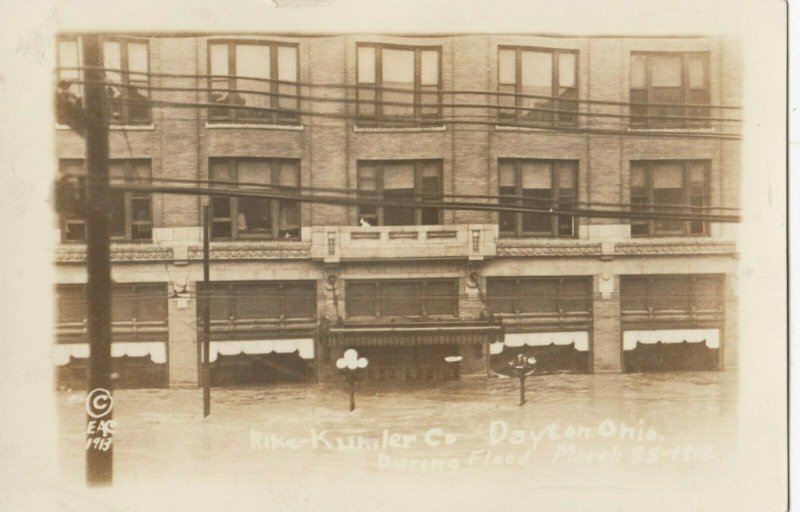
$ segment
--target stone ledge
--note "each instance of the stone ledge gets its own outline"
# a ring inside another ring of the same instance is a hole
[[[110,250],[111,262],[118,262],[159,261],[170,261],[173,257],[172,248],[164,248],[150,244],[112,244]],[[55,259],[56,263],[73,263],[86,261],[86,246],[82,244],[78,245],[71,245],[65,244],[57,247]]]
[[[634,242],[617,242],[615,248],[615,255],[623,256],[632,255],[730,255],[736,255],[736,242],[725,240],[676,240],[674,241],[662,241],[654,242],[650,241]]]
[[[211,243],[210,248],[210,260],[217,260],[291,259],[310,259],[310,242],[275,242],[253,243],[232,243]],[[202,246],[193,246],[188,248],[188,260],[202,260],[203,256]]]
[[[602,253],[601,243],[597,242],[590,242],[574,240],[549,240],[539,239],[533,240],[513,239],[501,239],[496,241],[497,251],[497,256],[518,257],[532,256],[555,257],[568,256],[599,257]]]

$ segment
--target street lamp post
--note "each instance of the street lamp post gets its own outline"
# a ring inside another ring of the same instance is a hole
[[[516,360],[512,360],[508,363],[514,373],[520,379],[520,401],[519,405],[521,406],[526,402],[525,395],[525,382],[526,378],[534,373],[536,360],[534,356],[527,357],[523,354],[518,354]]]
[[[351,412],[355,410],[355,389],[356,371],[367,367],[368,363],[367,359],[363,357],[358,357],[358,352],[354,349],[349,349],[344,352],[343,357],[338,359],[336,363],[337,368],[345,372],[345,376],[350,388],[350,410]]]

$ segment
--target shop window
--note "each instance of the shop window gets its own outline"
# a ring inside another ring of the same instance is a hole
[[[641,276],[622,276],[620,287],[622,311],[628,313],[643,313],[651,311],[655,313],[670,312],[682,313],[697,312],[719,312],[723,310],[724,282],[723,277],[718,275],[645,275]]]
[[[592,297],[591,292],[591,278],[583,277],[529,277],[525,278],[507,277],[489,277],[487,281],[487,299],[490,311],[499,314],[536,314],[546,316],[551,316],[569,313],[588,314],[591,310]]]
[[[208,288],[202,283],[198,283],[199,290],[198,297],[208,299],[211,324],[232,323],[244,327],[249,324],[264,322],[273,322],[287,320],[312,320],[316,314],[316,284],[312,281],[252,281],[248,282],[233,281],[229,282],[212,282]],[[202,299],[197,305],[202,308]]]
[[[428,280],[417,280],[398,279],[394,280],[367,281],[351,280],[346,283],[346,311],[348,317],[367,317],[386,318],[409,317],[454,317],[458,315],[458,302],[457,281],[452,279]]]

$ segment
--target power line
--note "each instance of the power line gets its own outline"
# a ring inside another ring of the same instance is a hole
[[[504,126],[537,130],[584,134],[620,135],[641,137],[715,139],[722,140],[740,140],[741,136],[728,133],[696,132],[674,132],[659,130],[641,130],[633,129],[629,130],[613,129],[572,127],[560,125],[549,125],[545,126],[541,123],[532,122],[528,123],[520,122],[504,125],[502,121],[490,116],[481,117],[475,115],[473,119],[432,119],[421,125],[419,119],[398,117],[394,118],[384,116],[380,118],[384,122],[396,122],[401,126],[385,126],[385,128],[421,128],[448,125],[480,125],[493,127]],[[221,109],[221,108],[309,117],[350,120],[365,120],[365,116],[298,110],[292,110],[263,107],[241,106],[222,106],[213,103],[183,102],[150,99],[146,101],[117,99],[113,102],[140,106],[145,103],[150,105],[181,108]],[[374,128],[368,126],[364,128]]]
[[[105,72],[111,72],[119,74],[138,76],[174,78],[186,78],[198,80],[227,80],[231,79],[272,84],[312,88],[333,89],[377,90],[388,92],[413,93],[416,89],[410,88],[378,86],[370,84],[316,84],[308,82],[277,80],[261,77],[253,77],[234,75],[192,74],[170,73],[134,72],[111,68],[96,68],[89,66],[81,67],[56,67],[55,71],[76,71],[98,69]],[[686,103],[661,103],[627,102],[581,98],[561,98],[557,96],[538,95],[484,90],[445,90],[441,88],[428,94],[463,95],[482,95],[536,99],[564,100],[573,103],[580,103],[616,106],[688,107],[733,110],[741,110],[742,106]]]
[[[680,120],[692,121],[741,123],[743,119],[737,118],[702,116],[635,114],[620,114],[605,112],[594,112],[569,109],[544,108],[513,105],[506,105],[482,103],[459,103],[438,101],[431,103],[425,103],[420,100],[408,101],[364,100],[366,99],[347,97],[341,98],[293,94],[245,89],[206,88],[192,87],[144,86],[112,83],[113,87],[118,88],[153,91],[185,92],[222,93],[233,93],[238,95],[261,96],[271,98],[322,103],[339,103],[357,105],[374,105],[406,107],[416,107],[428,109],[456,108],[489,109],[506,111],[547,113],[571,116],[598,118]],[[705,109],[709,107],[704,105],[670,104],[669,108]],[[214,103],[218,109],[236,109],[243,106],[230,102],[225,103]],[[260,109],[285,113],[294,113],[294,109],[255,106]],[[149,102],[151,98],[131,100],[109,98],[111,102],[122,101],[137,101],[141,106]],[[556,97],[547,97],[555,102],[572,104],[575,100]],[[86,85],[88,81],[73,81],[72,83]],[[656,107],[656,104],[644,104],[640,106]],[[412,95],[416,92],[412,89],[405,92]],[[423,96],[436,93],[421,93]]]
[[[532,213],[581,217],[662,220],[721,222],[739,222],[739,216],[733,215],[668,213],[660,212],[583,209],[563,209],[558,207],[538,208],[518,205],[462,201],[436,201],[428,200],[410,201],[379,199],[364,197],[355,198],[327,195],[315,195],[270,191],[227,189],[193,186],[165,186],[141,184],[112,185],[114,190],[159,193],[273,199],[301,202],[330,204],[348,206],[383,206],[418,209],[423,208],[432,208],[450,210],[469,210],[499,212]]]
[[[301,189],[308,192],[327,192],[355,196],[359,195],[363,196],[376,195],[376,191],[368,191],[357,189],[330,187],[294,187],[253,182],[234,181],[149,177],[149,178],[131,181],[145,184],[153,182],[205,185],[223,185],[233,187],[245,187],[249,190],[278,191],[293,193]],[[594,202],[571,200],[564,200],[572,205],[632,208],[647,207],[651,209],[682,209],[690,211],[720,210],[739,211],[739,208],[718,206],[700,206],[673,204],[662,204],[644,205],[628,203]],[[557,201],[520,195],[502,194],[490,195],[456,194],[421,194],[417,196],[434,200],[445,199],[466,199],[511,200],[526,203],[539,203],[548,206]],[[80,174],[64,173],[61,177],[65,179],[85,179],[86,175]]]

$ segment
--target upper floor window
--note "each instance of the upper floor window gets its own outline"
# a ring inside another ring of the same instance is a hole
[[[82,74],[80,69],[82,60],[81,55],[81,46],[79,37],[73,37],[69,38],[59,38],[57,45],[57,56],[59,69],[57,74],[59,82],[64,81],[69,82],[69,91],[77,97],[82,97],[82,86],[80,83]]]
[[[134,184],[151,184],[151,160],[134,159],[132,160],[110,160],[109,165],[109,178],[111,186],[108,199],[108,211],[110,215],[109,231],[112,241],[152,241],[152,227],[151,194],[147,192],[127,191],[115,189],[113,185]],[[66,242],[86,242],[86,213],[83,209],[84,204],[74,203],[67,206],[61,214],[61,224],[62,240]],[[86,176],[85,161],[76,159],[64,159],[59,161],[59,170],[62,175],[77,176]]]
[[[150,124],[149,46],[147,41],[127,38],[105,38],[102,43],[105,87],[109,122],[113,124]],[[60,68],[68,68],[59,70],[59,80],[65,80],[71,83],[69,90],[78,97],[82,96],[83,89],[79,83],[84,75],[78,69],[81,65],[81,40],[77,37],[59,39],[58,44],[58,60]]]
[[[395,279],[374,281],[347,280],[345,292],[347,317],[373,317],[377,318],[406,317],[451,317],[458,316],[458,281],[454,279],[432,279],[428,280]]]
[[[167,333],[168,309],[168,291],[166,283],[113,283],[111,297],[112,341],[165,341]],[[86,341],[87,335],[85,328],[88,317],[86,294],[86,284],[60,284],[56,286],[58,339],[65,342],[76,341]]]
[[[316,314],[316,283],[312,281],[237,281],[228,282],[219,281],[209,283],[208,287],[203,283],[198,283],[199,297],[208,296],[211,321],[217,331],[221,324],[228,324],[228,329],[252,329],[260,324],[283,320],[313,319]]]
[[[513,107],[498,109],[498,122],[533,126],[574,125],[577,121],[578,99],[577,76],[577,51],[535,48],[508,47],[500,46],[498,50],[498,101],[498,107]]]
[[[587,313],[591,311],[592,297],[592,281],[590,277],[488,277],[487,282],[487,295],[488,305],[492,313],[507,314],[528,314],[551,315],[569,313]]]
[[[211,201],[211,237],[215,239],[243,239],[254,238],[297,239],[300,235],[300,215],[299,202],[295,200],[261,198],[257,197],[234,197],[212,196]],[[229,183],[241,189],[262,190],[272,190],[296,194],[299,190],[299,161],[284,159],[246,158],[212,158],[209,163],[211,180],[220,182],[224,186]]]
[[[441,47],[416,47],[370,44],[357,44],[358,124],[369,126],[408,126],[441,124]]]
[[[632,52],[630,63],[630,88],[631,116],[630,123],[632,127],[673,128],[704,126],[709,123],[701,118],[709,116],[709,109],[706,105],[710,103],[709,86],[709,52],[674,53],[654,52]]]
[[[222,122],[282,124],[299,124],[299,87],[298,48],[297,44],[254,41],[210,41],[208,54],[210,75],[209,82],[209,102],[225,106],[218,108],[210,108],[208,114],[210,122]]]
[[[149,55],[147,42],[121,39],[112,39],[103,42],[103,49],[105,73],[107,83],[106,92],[109,103],[109,115],[111,122],[126,124],[150,123],[149,94]]]
[[[708,275],[639,275],[620,276],[620,286],[621,308],[623,312],[641,312],[650,311],[656,313],[669,313],[694,311],[699,312],[719,311],[723,310],[724,284],[724,276],[712,274]]]
[[[700,208],[710,205],[708,179],[710,161],[693,161],[631,161],[630,179],[631,207],[632,212],[675,213],[685,214],[690,213],[702,213],[702,210],[692,210],[688,207]],[[631,222],[631,236],[679,236],[708,234],[708,223],[702,221],[684,220],[633,218]]]
[[[440,201],[442,192],[442,183],[441,176],[442,166],[440,160],[423,160],[419,161],[358,161],[358,187],[359,197],[387,201],[409,202],[418,201]],[[441,211],[435,207],[417,208],[405,206],[392,206],[360,205],[358,210],[359,220],[374,225],[433,225],[441,223]]]
[[[574,208],[577,197],[577,162],[564,160],[538,160],[502,159],[498,161],[500,203],[542,209],[570,210]],[[518,237],[571,237],[576,235],[576,224],[574,215],[564,214],[553,214],[542,212],[499,212],[499,228],[501,236]]]

